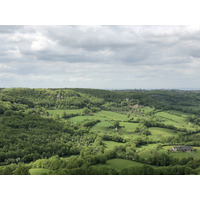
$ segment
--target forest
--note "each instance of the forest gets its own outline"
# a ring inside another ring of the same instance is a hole
[[[200,91],[168,90],[111,90],[68,88],[37,89],[23,88],[0,88],[0,174],[3,175],[196,175],[200,174]],[[179,151],[175,152],[171,149],[176,146],[187,146],[192,147],[192,151]]]

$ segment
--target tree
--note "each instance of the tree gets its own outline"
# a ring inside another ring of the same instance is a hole
[[[19,164],[19,165],[14,172],[14,175],[30,175],[29,168],[29,167],[23,164]]]
[[[13,175],[13,170],[9,167],[5,167],[3,170],[2,174],[5,175]]]
[[[120,127],[119,122],[120,121],[113,121],[113,128],[117,128],[118,129]]]
[[[62,118],[67,119],[67,117],[68,117],[66,112],[64,111],[62,114]]]
[[[92,111],[86,107],[85,107],[82,112],[83,115],[86,115],[90,113]]]

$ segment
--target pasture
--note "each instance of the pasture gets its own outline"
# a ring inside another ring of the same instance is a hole
[[[160,120],[162,120],[162,122],[166,125],[172,125],[178,128],[187,128],[189,130],[195,130],[196,126],[193,124],[189,122],[188,122],[187,118],[188,116],[186,113],[185,115],[180,112],[179,115],[177,111],[171,112],[173,111],[164,111],[162,112],[158,112],[154,115]],[[191,115],[190,113],[189,115]]]
[[[106,111],[102,110],[92,115],[88,115],[82,116],[82,115],[67,119],[75,124],[80,124],[86,120],[94,120],[98,119],[102,121],[92,127],[91,130],[98,132],[114,132],[114,129],[110,128],[113,121],[119,121],[120,127],[122,127],[116,131],[126,138],[134,139],[140,136],[139,134],[134,132],[139,125],[139,123],[133,123],[127,122],[128,118],[126,114],[123,114],[110,111]],[[175,158],[180,158],[187,157],[191,156],[195,158],[200,158],[200,148],[195,152],[190,153],[188,152],[182,152],[174,153],[167,150],[170,150],[172,146],[165,146],[158,149],[158,142],[153,144],[144,145],[137,147],[136,151],[140,157],[146,159],[150,157],[154,156],[155,152],[158,154],[166,153],[171,156]],[[185,126],[190,127],[187,121],[187,116],[189,115],[176,111],[162,111],[155,114],[156,117],[162,119],[164,124],[171,124],[178,127],[183,127]],[[158,140],[169,137],[175,136],[180,132],[176,132],[170,129],[157,127],[151,127],[147,129],[152,133],[148,137],[149,139]],[[112,159],[106,162],[106,166],[111,166],[115,168],[122,169],[125,165],[124,163],[132,165],[138,164],[137,162],[120,159]],[[63,112],[70,113],[76,113],[81,114],[82,109],[73,110],[69,110],[49,110],[49,114],[50,113],[54,115],[57,114],[62,115]],[[127,143],[121,143],[113,141],[103,141],[106,149],[112,149],[117,146],[125,145]],[[131,113],[131,116],[136,117],[138,111],[143,114],[152,112],[154,108],[146,107],[142,107],[136,112]],[[120,167],[114,167],[118,165]]]
[[[124,122],[120,122],[120,126],[124,127],[119,130],[124,134],[127,135],[135,136],[133,135],[137,136],[137,134],[133,132],[136,130],[137,126],[138,128],[139,123],[134,123]]]
[[[37,175],[48,174],[50,170],[49,169],[41,168],[33,168],[29,170],[30,174],[33,175]]]
[[[61,117],[64,112],[67,114],[81,114],[83,110],[84,109],[56,109],[54,110],[46,110],[50,113],[48,114],[55,116],[55,115],[59,115]]]
[[[186,119],[183,117],[178,116],[173,114],[171,114],[167,112],[159,112],[155,114],[157,115],[156,116],[163,118],[165,121],[170,121],[176,123],[181,123],[179,124],[186,123]]]
[[[126,115],[121,114],[110,111],[101,111],[99,112],[93,114],[95,115],[89,116],[91,115],[82,116],[78,116],[70,118],[69,121],[70,121],[76,124],[80,123],[87,119],[90,120],[94,120],[98,119],[102,121],[101,122],[97,124],[93,127],[92,126],[92,130],[99,131],[113,131],[107,127],[112,126],[112,121],[114,120],[118,121],[117,120],[121,121],[126,120],[128,119]],[[120,126],[123,126],[123,123],[125,122],[120,122]]]
[[[136,151],[140,157],[147,159],[148,158],[153,156],[155,152],[155,151],[159,153],[160,153],[164,152],[162,148],[162,150],[158,150],[157,148],[158,144],[147,144],[149,145],[144,145],[136,149],[138,150]]]
[[[95,166],[103,167],[101,166],[109,167],[113,168],[117,170],[121,170],[125,168],[139,166],[143,166],[143,164],[135,161],[128,160],[116,158],[114,159],[107,160],[105,164],[99,164]]]
[[[173,130],[164,128],[155,127],[150,127],[152,128],[149,128],[150,133],[151,131],[151,135],[148,137],[156,139],[156,138],[160,139],[158,138],[164,137],[175,136],[176,134]]]
[[[122,143],[111,141],[103,141],[104,145],[105,143],[106,148],[111,149],[112,149],[116,146],[126,145],[125,144],[127,143]]]

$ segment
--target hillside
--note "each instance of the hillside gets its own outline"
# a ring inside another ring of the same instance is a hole
[[[119,90],[115,91],[91,89],[74,89],[70,88],[62,89],[43,89],[12,88],[10,89],[0,89],[0,174],[200,174],[200,168],[200,91],[161,90]],[[182,151],[174,152],[170,149],[175,146],[188,146],[192,147],[193,151],[189,152]]]

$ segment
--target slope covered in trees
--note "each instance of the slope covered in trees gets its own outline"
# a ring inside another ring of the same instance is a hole
[[[0,174],[28,174],[32,173],[55,174],[198,174],[200,166],[200,128],[199,124],[200,98],[200,91],[158,90],[132,90],[114,91],[90,89],[42,89],[12,88],[12,89],[0,89]],[[171,148],[176,145],[183,146],[193,146],[194,152],[172,152]],[[130,161],[123,163],[128,163],[132,162],[130,166],[122,165],[124,159]],[[118,159],[115,163],[112,159]]]

